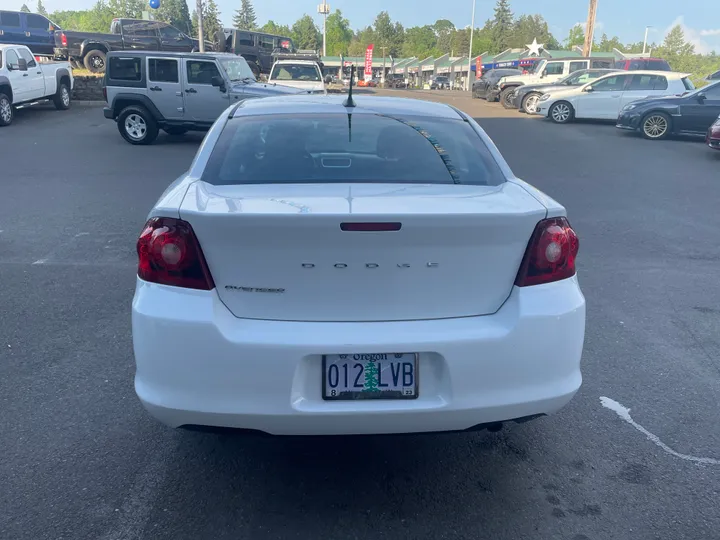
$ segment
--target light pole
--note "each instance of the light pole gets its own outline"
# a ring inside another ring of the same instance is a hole
[[[199,52],[204,53],[205,51],[205,46],[203,24],[203,7],[202,0],[197,0],[196,5],[197,18],[198,30]]]
[[[644,41],[643,46],[643,54],[647,53],[646,52],[646,49],[648,37],[648,32],[650,28],[654,28],[651,26],[646,26],[645,31]]]
[[[327,56],[326,45],[326,24],[327,16],[330,11],[330,7],[328,3],[324,0],[321,4],[319,4],[317,8],[317,12],[323,16],[323,56]]]
[[[468,92],[472,89],[471,78],[472,55],[472,51],[474,32],[475,9],[476,5],[476,0],[471,0],[473,1],[472,6],[471,31],[470,37],[469,54],[468,68],[467,87]]]

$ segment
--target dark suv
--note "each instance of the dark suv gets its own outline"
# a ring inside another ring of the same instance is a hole
[[[288,37],[259,32],[231,29],[224,29],[225,45],[223,51],[242,56],[248,63],[257,78],[261,73],[269,74],[274,62],[273,55],[280,51],[292,53],[296,52],[292,39]]]
[[[658,58],[627,58],[615,62],[614,68],[620,70],[628,70],[632,71],[641,70],[668,71],[673,71],[666,60]]]

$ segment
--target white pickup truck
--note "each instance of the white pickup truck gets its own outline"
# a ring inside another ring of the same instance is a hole
[[[0,127],[12,124],[15,107],[34,103],[43,100],[52,100],[57,109],[64,110],[70,107],[71,95],[73,84],[72,70],[68,62],[40,62],[35,59],[29,48],[23,45],[11,45],[0,44]]]

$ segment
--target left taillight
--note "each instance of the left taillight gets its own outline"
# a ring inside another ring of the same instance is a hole
[[[107,95],[107,87],[105,86],[103,86],[102,90],[104,101],[105,99],[106,103],[108,102]]]
[[[215,285],[196,236],[190,224],[180,219],[161,217],[155,217],[147,222],[137,241],[138,263],[138,277],[149,282],[185,288],[204,290],[212,290]]]
[[[522,287],[548,283],[572,277],[576,272],[575,262],[579,248],[579,240],[566,218],[562,217],[543,219],[537,224],[529,242],[514,285]]]
[[[60,36],[61,40],[61,44],[63,47],[67,47],[67,37],[63,31]]]

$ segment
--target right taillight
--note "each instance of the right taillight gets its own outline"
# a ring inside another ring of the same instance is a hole
[[[61,33],[61,43],[63,47],[66,47],[67,45],[67,36],[63,33]]]
[[[180,219],[161,217],[155,217],[147,222],[137,242],[138,262],[138,277],[149,282],[186,288],[205,290],[212,290],[215,286],[198,241],[190,224]]]
[[[536,226],[528,245],[514,284],[521,287],[548,283],[568,278],[576,274],[575,262],[579,247],[579,239],[565,217],[543,219]]]

